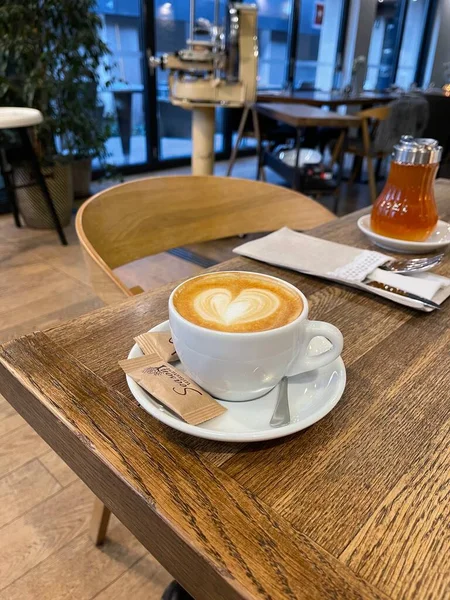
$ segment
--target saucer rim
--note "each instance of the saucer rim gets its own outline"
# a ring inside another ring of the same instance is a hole
[[[370,214],[365,214],[360,217],[357,222],[358,228],[369,238],[380,242],[380,246],[386,249],[393,249],[404,248],[406,251],[408,248],[417,247],[423,249],[434,249],[450,245],[450,239],[446,241],[444,240],[427,242],[429,241],[410,241],[387,237],[374,232],[370,227]],[[450,229],[450,224],[440,219],[439,219],[436,226],[444,226]],[[383,247],[382,243],[386,244]],[[366,223],[368,219],[368,225]]]
[[[277,428],[266,429],[254,432],[225,432],[205,429],[185,422],[179,418],[158,410],[150,394],[144,390],[126,374],[127,384],[131,393],[142,409],[155,418],[171,428],[196,437],[213,441],[236,443],[258,442],[285,437],[291,435],[309,427],[326,416],[330,412],[331,412],[341,399],[345,390],[347,377],[345,365],[341,356],[331,363],[336,364],[336,368],[339,372],[339,376],[336,391],[331,398],[327,398],[326,404],[319,410],[301,421],[292,422],[287,425]],[[149,332],[166,331],[169,325],[169,321],[165,320],[149,330]],[[135,351],[140,350],[136,342],[129,351],[128,358],[132,358]],[[257,398],[250,402],[258,402]]]

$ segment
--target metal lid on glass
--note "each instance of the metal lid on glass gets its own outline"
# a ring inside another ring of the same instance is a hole
[[[393,161],[405,164],[417,164],[421,165],[426,164],[436,163],[440,162],[442,152],[442,148],[435,139],[427,138],[414,138],[408,135],[404,135],[400,139],[399,143],[394,146],[393,157]]]

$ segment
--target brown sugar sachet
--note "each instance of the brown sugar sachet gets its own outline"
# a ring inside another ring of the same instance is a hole
[[[150,332],[139,335],[134,339],[144,354],[147,355],[155,353],[159,356],[166,362],[173,362],[178,360],[178,356],[174,347],[171,334],[170,332]]]
[[[225,408],[221,405],[183,373],[161,359],[157,354],[153,353],[142,357],[119,361],[121,368],[137,383],[162,403],[188,423],[196,425],[227,412]]]

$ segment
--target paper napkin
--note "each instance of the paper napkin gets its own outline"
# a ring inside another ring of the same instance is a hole
[[[377,268],[391,260],[392,256],[376,251],[366,250],[324,240],[293,231],[286,227],[264,237],[244,244],[234,249],[235,253],[271,264],[287,268],[307,274],[321,277],[353,286],[390,299],[398,303],[421,310],[430,311],[431,309],[414,300],[376,288],[367,285],[367,281],[378,281],[434,301],[440,304],[450,295],[450,279],[429,273],[404,276]]]

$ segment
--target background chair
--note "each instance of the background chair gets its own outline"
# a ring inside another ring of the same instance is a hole
[[[367,165],[370,193],[372,203],[374,203],[377,196],[375,174],[373,163],[374,158],[381,160],[389,154],[391,150],[376,150],[374,143],[375,136],[380,122],[388,119],[391,110],[389,106],[382,106],[364,110],[359,112],[355,115],[361,119],[361,138],[354,139],[350,138],[344,152],[354,155],[356,159],[354,163],[351,175],[349,179],[349,185],[353,183],[360,168],[364,157],[367,161]]]
[[[421,93],[412,92],[401,96],[387,106],[368,109],[357,114],[362,120],[361,125],[362,139],[349,144],[347,151],[367,160],[367,164],[371,199],[373,204],[377,198],[376,179],[373,166],[373,157],[378,159],[377,172],[382,159],[391,153],[395,144],[399,141],[402,135],[410,135],[414,137],[421,137],[426,128],[430,112],[428,102]],[[350,182],[354,179],[355,173],[354,169]]]
[[[293,229],[304,230],[326,223],[336,218],[330,211],[313,200],[296,192],[266,183],[233,178],[206,176],[149,177],[122,184],[102,191],[83,204],[77,213],[76,229],[84,254],[94,290],[106,304],[116,303],[144,290],[140,288],[128,289],[112,270],[139,259],[190,243],[207,241],[249,233],[273,231],[286,225]],[[91,524],[91,536],[97,545],[103,543],[111,511],[96,499]]]
[[[76,228],[86,259],[93,287],[99,297],[108,304],[120,301],[136,292],[127,288],[112,270],[139,259],[185,245],[249,233],[272,231],[286,225],[294,229],[308,229],[327,222],[335,218],[331,212],[311,199],[290,190],[269,184],[242,179],[208,176],[149,177],[116,186],[99,193],[86,202],[77,213]]]
[[[446,96],[441,93],[426,93],[425,97],[428,103],[430,116],[426,127],[422,134],[426,138],[432,138],[438,140],[439,144],[443,147],[442,158],[438,173],[438,177],[450,179],[450,120],[448,117],[450,106],[450,97]]]
[[[35,151],[29,135],[28,129],[43,122],[43,116],[41,112],[35,109],[18,107],[0,107],[0,130],[6,129],[10,129],[17,132],[21,143],[20,150],[20,156],[21,160],[28,160],[33,171],[47,209],[60,240],[63,245],[67,245],[67,241],[53,200],[50,194]],[[18,207],[16,202],[14,190],[15,188],[12,172],[12,167],[8,157],[8,153],[4,148],[0,148],[0,170],[4,179],[8,197],[13,213],[15,222],[17,227],[21,226]]]

